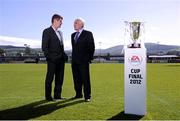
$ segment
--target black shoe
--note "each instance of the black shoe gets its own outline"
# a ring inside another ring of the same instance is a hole
[[[49,97],[45,99],[48,101],[54,101],[52,97]]]
[[[80,96],[76,95],[76,96],[72,98],[75,99],[82,98],[83,96],[82,95]]]
[[[85,102],[90,102],[90,99],[85,99]]]
[[[66,100],[66,98],[60,97],[54,97],[55,100]]]

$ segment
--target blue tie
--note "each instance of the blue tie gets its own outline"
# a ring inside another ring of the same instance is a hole
[[[79,34],[80,32],[76,32],[75,39],[74,37],[75,42],[76,44],[79,36]]]

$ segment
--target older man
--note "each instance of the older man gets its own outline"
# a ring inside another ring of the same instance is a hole
[[[84,90],[84,97],[86,102],[89,102],[91,97],[91,86],[90,81],[89,66],[89,62],[90,64],[93,59],[93,56],[95,48],[93,35],[90,31],[84,30],[84,20],[80,18],[79,18],[74,21],[74,28],[76,32],[75,32],[71,35],[72,49],[72,68],[74,84],[74,87],[76,94],[74,98],[81,98],[83,97],[82,92],[82,86]]]

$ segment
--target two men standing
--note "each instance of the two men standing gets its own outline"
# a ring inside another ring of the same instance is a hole
[[[72,68],[74,84],[74,87],[76,94],[74,98],[83,98],[82,89],[83,87],[85,101],[89,103],[91,96],[91,86],[90,82],[89,65],[93,59],[93,56],[95,48],[93,34],[89,31],[84,30],[84,20],[79,18],[75,20],[74,25],[75,32],[71,35],[72,51]],[[47,71],[45,83],[45,96],[46,100],[51,101],[54,99],[51,97],[52,83],[55,74],[55,79],[54,98],[57,99],[63,99],[61,96],[61,92],[62,88],[64,73],[64,64],[66,60],[67,62],[67,56],[64,52],[63,40],[62,36],[62,32],[58,31],[58,28],[60,28],[62,23],[62,19],[64,19],[59,15],[55,14],[52,18],[52,26],[48,28],[43,31],[42,44],[42,49],[44,53],[47,60]]]

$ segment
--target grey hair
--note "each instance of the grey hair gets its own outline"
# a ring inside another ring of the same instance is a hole
[[[79,17],[80,18],[75,19],[75,21],[81,21],[82,23],[82,28],[83,28],[85,24],[85,20],[83,18]]]

